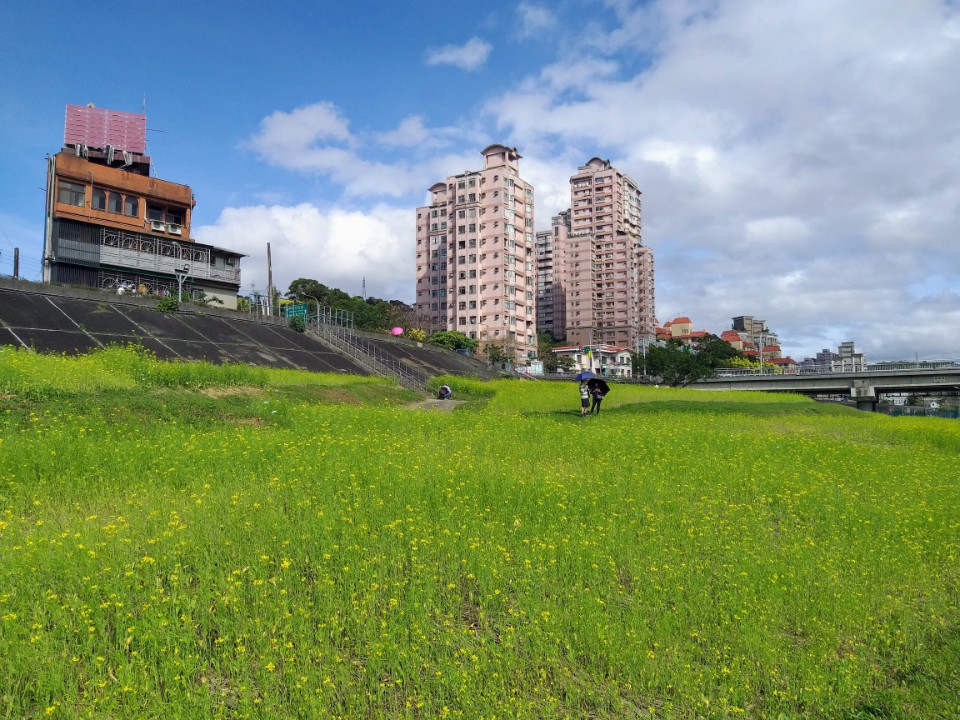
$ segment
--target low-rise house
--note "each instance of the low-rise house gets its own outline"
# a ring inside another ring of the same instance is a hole
[[[628,347],[601,344],[594,346],[561,346],[552,348],[558,359],[566,357],[572,359],[572,372],[591,371],[601,376],[628,378],[633,376],[632,363],[632,355]]]

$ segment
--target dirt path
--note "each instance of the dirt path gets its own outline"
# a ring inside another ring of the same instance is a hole
[[[407,406],[415,408],[451,412],[456,406],[462,405],[464,401],[452,400],[442,400],[435,398],[429,398],[424,400],[412,402]]]

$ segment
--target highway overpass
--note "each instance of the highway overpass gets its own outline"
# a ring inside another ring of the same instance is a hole
[[[848,395],[862,410],[874,410],[879,395],[893,393],[935,393],[947,395],[960,394],[960,361],[943,361],[935,363],[904,363],[893,365],[876,365],[860,372],[832,372],[789,374],[733,374],[691,383],[690,387],[701,389],[730,390],[754,390],[772,392],[789,392],[808,395]]]

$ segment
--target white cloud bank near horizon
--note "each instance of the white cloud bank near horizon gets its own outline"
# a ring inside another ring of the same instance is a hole
[[[720,333],[737,314],[762,318],[780,335],[785,352],[798,359],[850,339],[872,359],[960,356],[960,123],[960,92],[960,8],[945,0],[767,3],[745,0],[634,3],[608,1],[616,20],[565,28],[544,4],[521,3],[519,20],[562,50],[551,64],[538,68],[497,95],[477,98],[479,113],[496,134],[479,134],[475,116],[432,131],[429,117],[384,119],[392,128],[351,133],[345,111],[324,100],[266,117],[250,145],[273,164],[339,184],[351,210],[322,210],[314,204],[226,208],[214,225],[198,229],[197,238],[252,254],[243,264],[244,284],[265,287],[265,244],[272,242],[275,284],[284,289],[295,277],[309,277],[356,294],[365,276],[369,295],[413,301],[415,212],[432,183],[480,164],[479,149],[498,140],[521,150],[521,175],[536,186],[537,229],[548,228],[551,215],[569,205],[568,177],[593,155],[607,158],[637,181],[644,195],[644,240],[656,253],[657,317],[661,323],[681,314],[692,318],[696,327]],[[376,160],[386,147],[410,149],[401,159]]]

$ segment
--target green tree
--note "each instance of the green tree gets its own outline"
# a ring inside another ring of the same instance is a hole
[[[484,346],[483,351],[487,358],[488,362],[492,365],[501,365],[509,360],[510,356],[502,343],[498,342],[487,342]]]
[[[674,386],[685,386],[698,380],[716,376],[716,368],[729,366],[744,355],[715,335],[707,334],[697,340],[693,347],[685,345],[678,340],[669,340],[663,345],[655,344],[648,347],[647,352],[646,366],[648,374],[661,377],[665,383]],[[643,358],[638,354],[633,354],[634,367],[643,362]]]
[[[715,375],[714,370],[707,358],[700,356],[689,347],[671,339],[664,345],[651,345],[647,351],[647,374],[661,377],[666,384],[676,387],[683,387],[694,381]]]
[[[698,355],[708,359],[711,366],[715,368],[728,364],[732,360],[739,357],[743,357],[741,352],[737,350],[730,344],[715,335],[708,333],[696,341],[695,345],[695,349]]]
[[[543,362],[544,372],[554,372],[558,367],[558,358],[553,349],[559,344],[552,333],[548,331],[537,331],[538,358]]]
[[[477,340],[469,338],[463,333],[456,331],[437,331],[429,335],[427,341],[431,344],[453,350],[466,349],[472,352],[475,350],[478,344]]]

